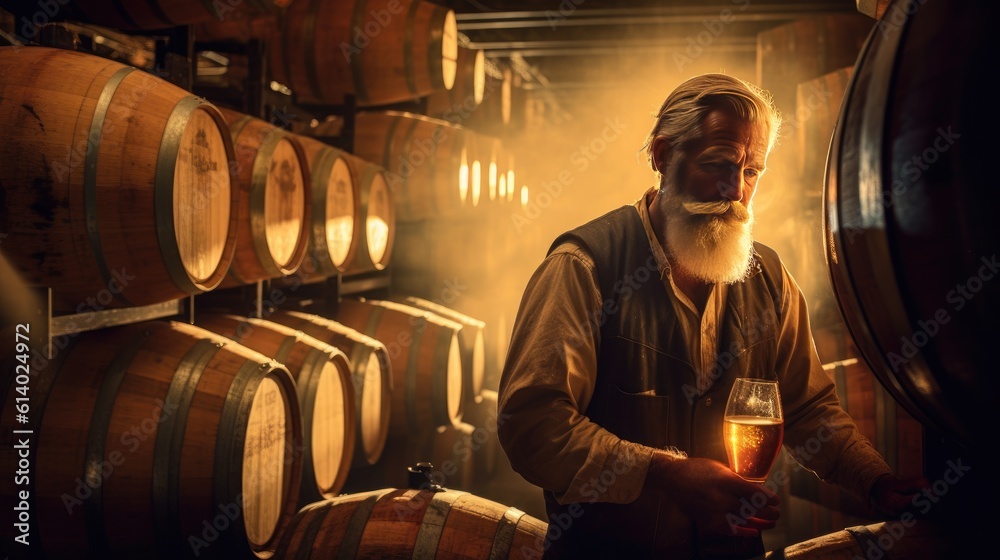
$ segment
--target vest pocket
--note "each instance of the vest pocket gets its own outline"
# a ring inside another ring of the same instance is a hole
[[[604,427],[619,437],[628,441],[662,449],[666,447],[668,440],[669,396],[658,396],[645,393],[633,393],[625,392],[615,385],[609,385],[607,399],[608,408]]]

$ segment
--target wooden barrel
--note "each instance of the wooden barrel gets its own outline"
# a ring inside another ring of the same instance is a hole
[[[270,66],[275,80],[289,87],[300,104],[341,104],[346,95],[353,95],[358,106],[384,105],[417,99],[437,90],[448,90],[454,85],[457,54],[457,26],[454,11],[441,5],[420,0],[319,0],[310,2],[300,1],[291,5],[283,17],[280,40],[270,44]]]
[[[404,296],[397,298],[399,302],[431,312],[460,324],[459,341],[463,364],[463,386],[466,390],[462,399],[466,402],[477,402],[481,397],[485,364],[484,349],[484,322],[458,310],[427,299],[413,296]]]
[[[464,46],[459,46],[457,57],[457,67],[455,83],[451,89],[443,91],[436,91],[427,96],[426,101],[425,114],[432,117],[439,118],[460,126],[482,102],[484,96],[486,76],[485,71],[485,52],[481,49],[474,49]]]
[[[361,112],[355,118],[355,153],[360,157],[375,163],[386,169],[394,191],[394,200],[399,222],[409,222],[457,215],[468,208],[469,179],[470,135],[466,130],[442,120],[400,111]],[[339,134],[339,122],[316,128],[315,134]]]
[[[53,287],[54,307],[77,311],[159,303],[213,290],[223,279],[235,252],[237,190],[232,189],[228,163],[233,157],[233,144],[222,116],[214,106],[154,76],[99,57],[44,47],[0,47],[0,121],[7,123],[9,138],[0,145],[1,179],[5,200],[0,222],[5,257],[28,285]]]
[[[294,135],[258,118],[222,107],[221,111],[229,126],[234,145],[236,186],[239,192],[236,251],[226,278],[222,282],[223,287],[246,285],[262,280],[287,276],[295,272],[303,262],[309,238],[312,200],[309,166],[305,151]]]
[[[428,431],[439,426],[456,424],[461,418],[462,368],[457,335],[460,325],[435,314],[409,306],[382,300],[365,300],[346,298],[340,302],[335,320],[382,342],[386,347],[389,355],[394,387],[390,425],[390,435],[404,435]]]
[[[513,70],[508,66],[501,66],[488,60],[485,70],[485,79],[483,99],[479,106],[463,120],[462,125],[482,134],[501,136],[505,134],[511,122],[511,110],[513,79]]]
[[[343,351],[302,332],[271,321],[225,314],[201,314],[198,319],[199,326],[233,340],[286,366],[295,381],[302,418],[304,448],[302,486],[299,495],[299,507],[317,500],[338,496],[352,464],[355,445],[357,415],[355,410],[356,402],[350,361]]]
[[[69,2],[65,0],[57,0],[47,3],[36,0],[3,0],[0,4],[7,10],[25,17],[37,27],[51,19],[64,19],[88,22],[113,28],[134,30],[149,29],[162,29],[216,20],[223,21],[261,14],[276,13],[290,4],[292,0],[255,0],[207,2],[203,0],[93,0]]]
[[[302,469],[302,430],[295,386],[287,369],[266,357],[201,328],[179,322],[157,321],[87,332],[76,337],[30,381],[30,414],[25,424],[14,424],[14,411],[19,393],[12,382],[5,387],[0,464],[12,474],[24,454],[14,447],[17,441],[29,442],[31,488],[28,495],[30,539],[46,557],[156,557],[161,554],[177,557],[268,558],[295,513]],[[0,483],[0,500],[9,511],[19,498],[12,475]],[[5,542],[12,542],[10,523],[4,525]],[[13,435],[11,430],[31,430],[29,435]]]
[[[347,164],[357,186],[358,202],[358,209],[355,233],[358,245],[354,257],[345,263],[343,274],[354,274],[386,270],[389,265],[393,254],[397,223],[396,196],[390,174],[381,166],[361,157],[345,153],[341,155]]]
[[[360,241],[366,234],[363,228],[365,221],[360,219],[360,198],[359,185],[352,173],[349,154],[327,144],[297,133],[295,137],[305,151],[310,171],[311,180],[312,206],[309,241],[304,262],[295,275],[304,283],[320,280],[349,270],[358,253]]]
[[[312,504],[301,509],[282,542],[278,554],[285,558],[299,557],[328,558],[400,558],[513,559],[541,558],[545,543],[546,523],[517,509],[465,492],[449,490],[441,491],[384,488],[372,491],[348,495]]]
[[[930,430],[966,447],[986,449],[993,438],[991,413],[1000,405],[994,351],[1000,339],[1000,282],[995,281],[998,223],[991,210],[1000,202],[1000,194],[982,186],[990,183],[989,157],[984,149],[993,128],[1000,120],[992,114],[975,114],[968,109],[990,103],[985,81],[973,68],[994,56],[986,45],[992,32],[987,22],[998,15],[997,5],[987,2],[927,3],[911,14],[902,6],[890,5],[883,19],[894,23],[874,30],[855,68],[832,141],[826,179],[826,253],[836,297],[851,334],[871,369],[895,400]]]
[[[355,399],[357,434],[355,440],[361,443],[361,449],[356,448],[352,465],[356,467],[375,464],[383,453],[388,435],[392,407],[393,381],[390,361],[386,346],[379,341],[344,325],[317,315],[299,312],[279,310],[268,316],[268,320],[288,326],[342,350],[350,359]]]
[[[860,558],[887,560],[937,560],[943,558],[964,557],[954,555],[958,550],[954,545],[955,536],[945,532],[941,526],[925,521],[915,519],[911,516],[905,521],[897,520],[854,526],[802,542],[789,545],[777,550],[769,551],[762,557],[766,560],[852,560]]]

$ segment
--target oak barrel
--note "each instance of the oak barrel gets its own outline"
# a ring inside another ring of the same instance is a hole
[[[1000,204],[1000,193],[991,187],[993,151],[989,148],[1000,121],[994,111],[980,109],[993,103],[990,74],[980,70],[995,57],[993,21],[1000,17],[1000,7],[994,1],[972,0],[965,2],[890,3],[856,62],[833,136],[826,169],[824,239],[830,277],[842,315],[863,359],[893,399],[924,426],[924,469],[937,495],[948,492],[929,512],[945,525],[959,548],[951,557],[974,557],[993,530],[988,518],[974,513],[989,489],[996,409],[1000,406],[995,350],[1000,344],[1000,264],[997,254],[1000,226],[993,210]],[[971,472],[955,480],[953,464]]]
[[[0,4],[7,10],[26,18],[36,28],[53,19],[83,21],[117,29],[141,30],[162,29],[216,20],[221,21],[250,17],[262,14],[276,14],[293,0],[221,0],[209,2],[202,0],[89,0],[83,1],[53,0],[47,3],[36,0],[1,0]]]
[[[475,49],[459,45],[457,57],[455,82],[453,88],[443,91],[435,91],[426,97],[426,105],[424,113],[429,116],[441,119],[460,126],[482,102],[484,96],[486,76],[485,71],[485,52],[481,49]]]
[[[350,154],[342,154],[358,187],[358,219],[355,230],[358,241],[357,253],[345,266],[344,274],[352,274],[381,271],[389,266],[393,253],[397,222],[396,195],[389,175],[384,168],[366,159]]]
[[[505,134],[511,124],[512,92],[514,77],[513,70],[508,66],[502,66],[488,60],[485,69],[485,78],[483,98],[481,103],[460,123],[464,126],[479,133],[500,136]]]
[[[378,461],[385,447],[388,435],[392,408],[393,382],[390,359],[385,345],[379,341],[347,326],[317,315],[302,312],[278,310],[267,316],[268,320],[296,329],[342,350],[350,359],[355,398],[355,408],[357,415],[356,449],[352,466],[372,465]]]
[[[267,121],[222,107],[221,112],[229,125],[235,152],[235,182],[239,192],[236,253],[222,287],[245,285],[262,280],[287,276],[295,272],[304,260],[309,239],[312,193],[308,161],[304,149],[295,137]]]
[[[20,461],[11,430],[31,430],[30,435],[17,435],[27,441],[31,459],[30,538],[46,557],[157,557],[160,553],[176,557],[268,558],[296,511],[301,472],[302,427],[294,383],[287,369],[269,358],[199,327],[172,321],[154,321],[82,333],[30,380],[30,414],[25,424],[13,424],[15,403],[21,395],[14,386],[14,377],[4,388],[0,464],[12,474]],[[12,477],[4,477],[0,490],[3,505],[10,510],[16,502]],[[10,524],[4,524],[5,542],[9,542]]]
[[[462,399],[467,402],[478,402],[482,397],[485,362],[484,322],[460,311],[437,302],[414,296],[403,296],[398,298],[399,302],[431,312],[460,324],[459,341],[463,365],[463,387],[466,389]]]
[[[465,492],[450,490],[439,491],[385,488],[372,491],[346,495],[309,505],[301,509],[282,541],[278,552],[282,557],[345,558],[414,558],[505,559],[540,558],[544,549],[547,523],[512,507]]]
[[[437,90],[449,90],[455,81],[457,50],[457,26],[454,11],[438,4],[419,0],[318,0],[294,2],[283,16],[279,40],[269,44],[272,78],[289,87],[300,104],[341,104],[347,95],[353,95],[358,106],[384,105],[417,99]]]
[[[390,423],[390,435],[401,435],[425,432],[440,426],[456,424],[461,418],[463,377],[457,334],[461,326],[454,322],[429,312],[389,301],[345,298],[339,304],[335,320],[382,342],[388,350],[393,379],[392,413]]]
[[[302,485],[299,497],[299,506],[321,499],[335,497],[340,493],[352,464],[356,434],[356,401],[350,361],[343,351],[295,329],[271,321],[219,313],[200,314],[197,325],[233,340],[286,366],[294,379],[302,417],[304,448]]]
[[[443,120],[401,111],[368,111],[355,116],[355,153],[360,157],[379,165],[385,169],[392,188],[398,221],[407,222],[452,216],[467,210],[471,206],[469,196],[471,174],[470,169],[472,135],[469,131]],[[332,121],[315,128],[313,134],[333,136],[339,134],[342,122]]]
[[[971,2],[960,5],[927,2],[911,14],[904,6],[890,5],[883,19],[901,24],[881,25],[873,31],[855,67],[831,144],[825,184],[825,243],[830,276],[840,309],[864,359],[892,397],[929,429],[969,448],[985,447],[992,438],[993,411],[999,406],[994,350],[1000,342],[1000,283],[993,278],[997,273],[998,222],[991,211],[1000,201],[996,190],[982,187],[990,182],[989,157],[984,148],[1000,120],[987,111],[981,115],[968,109],[990,103],[985,80],[975,66],[993,57],[988,45],[992,31],[986,23],[999,14],[995,3]]]
[[[159,303],[213,290],[222,281],[235,252],[238,190],[232,188],[228,162],[233,158],[233,144],[222,116],[212,104],[152,75],[97,56],[45,47],[0,47],[0,120],[6,124],[9,137],[0,146],[0,189],[6,198],[0,216],[4,255],[27,285],[52,287],[55,308],[77,311]]]
[[[311,175],[312,206],[309,241],[306,258],[296,275],[304,283],[329,277],[349,270],[358,253],[360,241],[365,235],[364,229],[365,221],[360,218],[360,198],[359,185],[352,173],[352,167],[348,160],[351,155],[327,144],[297,133],[296,138],[305,150]]]
[[[954,556],[956,550],[952,543],[955,537],[945,532],[942,527],[933,523],[916,519],[911,514],[901,519],[854,526],[770,551],[763,556],[764,560],[853,560],[860,558],[887,560],[935,560],[962,556]]]

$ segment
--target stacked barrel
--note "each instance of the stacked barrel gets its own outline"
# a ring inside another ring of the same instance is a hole
[[[9,476],[0,483],[0,503],[10,511],[31,510],[23,530],[8,523],[0,532],[7,544],[26,531],[38,556],[264,558],[325,553],[347,515],[353,528],[335,551],[343,557],[441,552],[471,558],[540,556],[546,524],[520,510],[475,495],[503,458],[496,437],[496,395],[487,379],[488,323],[462,312],[454,298],[394,284],[384,297],[340,295],[323,307],[292,299],[297,287],[342,277],[393,274],[435,284],[449,265],[440,251],[422,260],[419,237],[443,219],[447,234],[465,238],[470,256],[481,239],[468,234],[513,197],[513,161],[497,129],[467,116],[492,96],[484,53],[459,44],[452,10],[424,1],[260,0],[233,3],[126,1],[60,4],[59,24],[125,35],[144,30],[184,29],[199,39],[231,44],[255,40],[264,45],[268,81],[287,90],[294,105],[333,114],[354,103],[362,112],[350,115],[352,131],[280,124],[229,97],[204,96],[197,77],[189,88],[108,57],[37,45],[0,48],[0,118],[12,135],[1,147],[0,272],[27,324],[39,329],[31,310],[50,298],[54,323],[87,315],[88,327],[64,330],[46,345],[40,333],[24,344],[31,352],[0,360],[13,375],[0,392],[0,468],[13,474],[30,455],[30,493]],[[449,522],[412,541],[364,528],[403,504],[413,513],[400,521],[420,526],[448,513]],[[392,110],[391,103],[426,99],[427,115]],[[36,11],[38,3],[0,1],[17,16]],[[20,417],[25,392],[30,391],[30,413]],[[244,305],[255,287],[259,306]]]

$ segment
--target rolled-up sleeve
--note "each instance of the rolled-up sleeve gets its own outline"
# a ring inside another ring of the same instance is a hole
[[[785,445],[794,458],[824,481],[840,486],[864,503],[868,503],[870,490],[876,479],[892,471],[880,454],[858,430],[854,421],[842,407],[836,392],[832,377],[823,369],[811,332],[806,303],[801,291],[790,275],[784,271],[783,310],[778,342],[777,369],[781,385],[785,424]]]
[[[592,258],[578,246],[570,243],[560,247],[545,258],[528,282],[517,315],[499,388],[498,405],[500,416],[499,438],[514,470],[531,483],[552,492],[560,503],[597,502],[629,503],[641,492],[654,449],[621,439],[588,418],[584,414],[595,389],[600,333],[594,320],[602,304]],[[613,477],[601,476],[608,472],[614,473]]]

